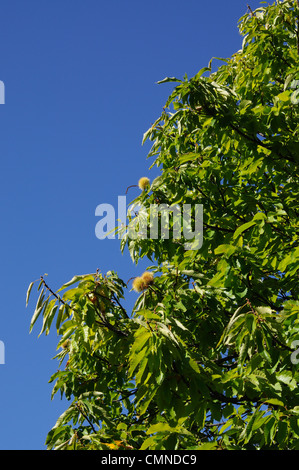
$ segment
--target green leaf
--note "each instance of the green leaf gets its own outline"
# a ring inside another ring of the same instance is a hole
[[[184,154],[180,156],[179,157],[179,162],[182,164],[186,162],[192,161],[200,157],[198,153],[194,153],[190,152],[191,153]]]
[[[173,317],[173,321],[181,330],[185,331],[189,331],[188,330],[178,319],[174,318]],[[187,311],[186,307],[185,309],[184,307],[183,311]]]
[[[215,441],[213,442],[209,442],[201,444],[198,446],[198,450],[214,450],[218,447],[218,443]]]
[[[144,349],[141,349],[137,354],[135,353],[130,359],[129,374],[129,378],[132,378],[135,370],[139,365],[144,358],[145,360],[145,353]]]
[[[276,374],[276,377],[278,381],[284,383],[284,384],[289,386],[291,390],[293,390],[297,387],[297,383],[293,376],[291,371],[284,371]]]
[[[222,244],[224,245],[220,245],[214,250],[215,252],[215,254],[221,254],[223,253],[229,256],[235,252],[237,248],[234,246],[226,244]]]
[[[268,445],[272,444],[276,431],[277,426],[277,422],[275,418],[273,416],[269,418],[269,419],[265,425],[263,430],[266,444]]]
[[[169,82],[178,82],[182,83],[182,80],[178,79],[174,77],[165,77],[165,78],[155,83],[160,84],[161,84]]]
[[[246,326],[250,334],[253,335],[254,332],[256,328],[257,323],[256,322],[256,318],[254,314],[248,313],[245,320]]]
[[[276,439],[280,446],[283,446],[283,444],[287,438],[288,436],[288,423],[285,421],[279,421],[277,430]]]
[[[139,369],[137,373],[136,374],[135,381],[136,379],[136,384],[137,386],[140,382],[141,383],[143,376],[148,365],[148,357],[144,356],[144,354],[140,354],[140,361],[138,364],[139,359],[131,362],[130,366],[129,373],[132,376],[137,366],[138,365],[139,365]],[[135,359],[139,356],[138,355],[134,357],[136,358]],[[150,378],[148,375],[148,379]]]
[[[34,284],[34,282],[31,282],[29,285],[26,296],[26,308],[28,305],[29,299],[32,288]]]
[[[247,334],[244,339],[239,352],[239,362],[242,366],[243,365],[245,360],[246,360],[249,344],[249,335]]]
[[[59,292],[60,292],[68,287],[69,287],[74,284],[84,279],[89,278],[94,278],[90,275],[86,274],[84,275],[75,275],[71,280],[66,283],[60,288],[56,291]]]
[[[145,450],[149,448],[151,448],[151,446],[155,446],[156,442],[156,438],[155,436],[151,436],[147,438],[146,438],[142,445],[141,444],[140,450]]]
[[[200,374],[200,370],[198,365],[195,360],[191,357],[190,356],[188,361],[191,368],[198,374]]]
[[[137,353],[144,348],[145,344],[150,340],[151,336],[151,332],[143,327],[136,331],[135,340],[132,346],[131,353],[132,356]]]
[[[49,329],[58,307],[59,306],[55,305],[56,300],[54,299],[51,301],[50,301],[44,313],[43,323],[42,328],[39,334],[39,336],[47,329],[45,328]]]
[[[199,71],[195,76],[194,78],[197,79],[201,77],[205,72],[209,72],[210,74],[211,70],[211,63],[210,61],[209,67],[204,67],[201,69]]]
[[[289,91],[285,91],[276,96],[281,101],[286,102],[290,100],[290,93]]]
[[[233,237],[234,239],[236,238],[242,233],[247,230],[251,227],[256,224],[256,220],[252,220],[252,221],[246,223],[241,225],[241,226],[237,228],[237,229],[234,233]]]
[[[61,304],[59,307],[58,313],[56,321],[56,327],[57,331],[59,330],[62,320],[64,311],[65,309],[65,304]]]
[[[176,217],[169,216],[169,236],[162,237],[160,222],[157,238],[152,239],[149,226],[143,237],[130,238],[123,227],[120,250],[127,249],[134,263],[128,270],[125,283],[112,271],[72,277],[52,298],[52,290],[46,289],[39,298],[32,322],[43,316],[42,332],[48,333],[55,317],[58,336],[57,358],[59,371],[53,375],[53,395],[58,391],[68,400],[74,400],[73,408],[50,433],[48,448],[88,450],[134,449],[173,450],[244,450],[299,449],[297,393],[299,373],[295,363],[299,333],[298,269],[299,263],[298,205],[299,125],[299,84],[297,35],[298,9],[295,1],[280,1],[245,13],[238,24],[243,43],[242,49],[212,68],[211,62],[190,79],[166,78],[159,83],[168,83],[172,90],[161,111],[143,137],[152,143],[148,155],[153,173],[148,191],[140,191],[132,203],[139,215],[128,214],[129,221],[146,222],[153,204],[191,209],[189,216],[181,211],[180,226],[191,226],[196,240],[203,224],[202,245],[188,243],[184,230],[174,237]],[[121,298],[130,306],[131,278],[149,269],[155,273],[154,282],[145,286],[133,302],[132,315],[126,315]],[[196,206],[203,205],[203,221],[197,221]],[[42,277],[38,282],[37,294],[45,287]],[[77,249],[82,251],[84,244],[79,241]],[[134,185],[134,181],[128,181],[125,186]],[[25,300],[28,305],[30,288]],[[64,298],[58,296],[64,288]],[[102,288],[106,296],[100,299]]]
[[[34,313],[32,317],[30,325],[29,332],[31,332],[34,325],[41,313],[45,305],[44,299],[45,297],[44,289],[42,289],[39,296]]]
[[[151,426],[150,426],[146,432],[148,434],[153,434],[161,432],[173,432],[174,430],[168,423],[164,423],[163,422],[155,424]]]
[[[281,400],[274,398],[270,399],[266,399],[264,403],[266,403],[270,405],[280,406],[283,407],[285,406],[283,402]]]
[[[153,389],[152,387],[152,390],[149,390],[146,395],[147,395],[145,399],[141,404],[139,408],[139,411],[140,415],[143,415],[146,411],[150,404],[157,392],[157,388],[155,385]]]
[[[258,418],[259,418],[260,414],[258,410],[259,409],[256,409],[249,419],[243,434],[245,436],[241,435],[240,438],[241,439],[245,438],[244,441],[245,444],[249,442],[253,434],[253,427]]]

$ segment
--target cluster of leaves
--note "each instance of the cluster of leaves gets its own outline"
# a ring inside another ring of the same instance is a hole
[[[186,250],[184,237],[152,240],[124,235],[120,246],[123,251],[127,246],[134,262],[145,256],[155,264],[149,267],[155,281],[139,295],[132,312],[128,314],[122,304],[127,286],[115,273],[76,276],[54,294],[42,277],[38,287],[40,294],[30,327],[43,316],[42,332],[47,334],[55,317],[61,351],[56,355],[61,367],[50,380],[55,381],[53,393],[60,391],[72,403],[47,436],[48,449],[299,449],[299,375],[294,344],[299,340],[298,263],[299,259],[298,228],[299,101],[299,10],[298,1],[281,1],[249,12],[240,20],[239,29],[244,38],[242,48],[212,73],[212,62],[191,79],[166,78],[177,83],[160,116],[143,137],[153,142],[149,155],[162,172],[133,202],[148,210],[152,204],[183,205],[202,204],[204,209],[204,236],[200,250]],[[136,214],[136,228],[144,215],[144,210]]]

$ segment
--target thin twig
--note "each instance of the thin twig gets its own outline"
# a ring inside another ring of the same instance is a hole
[[[133,185],[129,186],[126,190],[126,193],[124,194],[127,194],[128,190],[133,187],[138,187],[138,185]]]
[[[64,302],[60,296],[59,296],[54,292],[52,290],[47,284],[44,279],[42,275],[41,278],[40,278],[42,282],[46,288],[57,300],[65,305],[66,304],[65,300]]]
[[[94,427],[93,425],[86,414],[82,411],[82,407],[77,403],[75,403],[76,408],[79,410],[83,417],[84,417],[91,427],[94,433],[96,433],[97,432]]]
[[[250,6],[247,4],[247,7],[252,17],[253,15],[254,17],[254,14]]]
[[[59,296],[54,292],[53,291],[47,284],[44,279],[43,276],[41,276],[41,280],[46,289],[52,294],[58,301],[59,302],[66,306],[75,312],[79,314],[80,312],[73,307],[72,307]]]
[[[130,317],[128,315],[126,311],[119,301],[117,297],[113,294],[113,299],[118,305],[121,309],[128,320]]]

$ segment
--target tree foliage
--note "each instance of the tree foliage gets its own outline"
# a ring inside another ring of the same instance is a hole
[[[71,402],[47,436],[46,445],[51,449],[299,449],[299,400],[296,343],[299,339],[298,267],[299,253],[298,239],[299,87],[299,7],[297,1],[290,0],[260,7],[254,12],[250,10],[240,19],[239,27],[243,40],[242,48],[230,58],[223,59],[217,71],[211,72],[214,60],[191,79],[166,78],[160,83],[172,81],[175,86],[161,114],[144,136],[152,145],[149,156],[161,171],[159,176],[138,195],[134,202],[149,210],[151,204],[204,204],[204,234],[202,247],[197,250],[185,250],[185,239],[132,239],[125,235],[121,241],[121,250],[128,249],[134,262],[145,257],[152,263],[147,269],[155,277],[140,287],[133,311],[128,313],[121,303],[130,288],[113,272],[76,276],[54,293],[42,277],[38,286],[39,295],[30,330],[39,317],[43,317],[41,333],[48,334],[51,327],[56,328],[59,338],[57,358],[60,367],[50,380],[54,383],[53,394],[59,392]],[[144,215],[143,211],[135,214],[137,224]]]

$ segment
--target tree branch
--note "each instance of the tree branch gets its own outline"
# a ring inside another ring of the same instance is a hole
[[[58,301],[59,302],[66,306],[75,312],[79,314],[80,312],[73,307],[72,307],[59,296],[54,292],[53,291],[47,284],[44,279],[43,276],[41,276],[41,280],[46,289],[52,294]]]
[[[116,302],[123,312],[126,318],[128,319],[130,318],[127,313],[123,306],[120,303],[117,297],[113,294],[113,300]]]
[[[86,414],[82,411],[82,407],[77,403],[75,403],[76,408],[77,408],[87,422],[88,422],[92,429],[95,434],[97,432],[94,427],[93,425]]]
[[[229,123],[229,126],[242,137],[258,146],[260,146],[274,153],[280,158],[285,159],[293,163],[297,163],[296,162],[292,155],[286,156],[288,155],[283,155],[280,153],[274,150],[271,146],[267,145],[262,141],[251,136],[247,134],[239,128],[234,125],[235,124]]]

